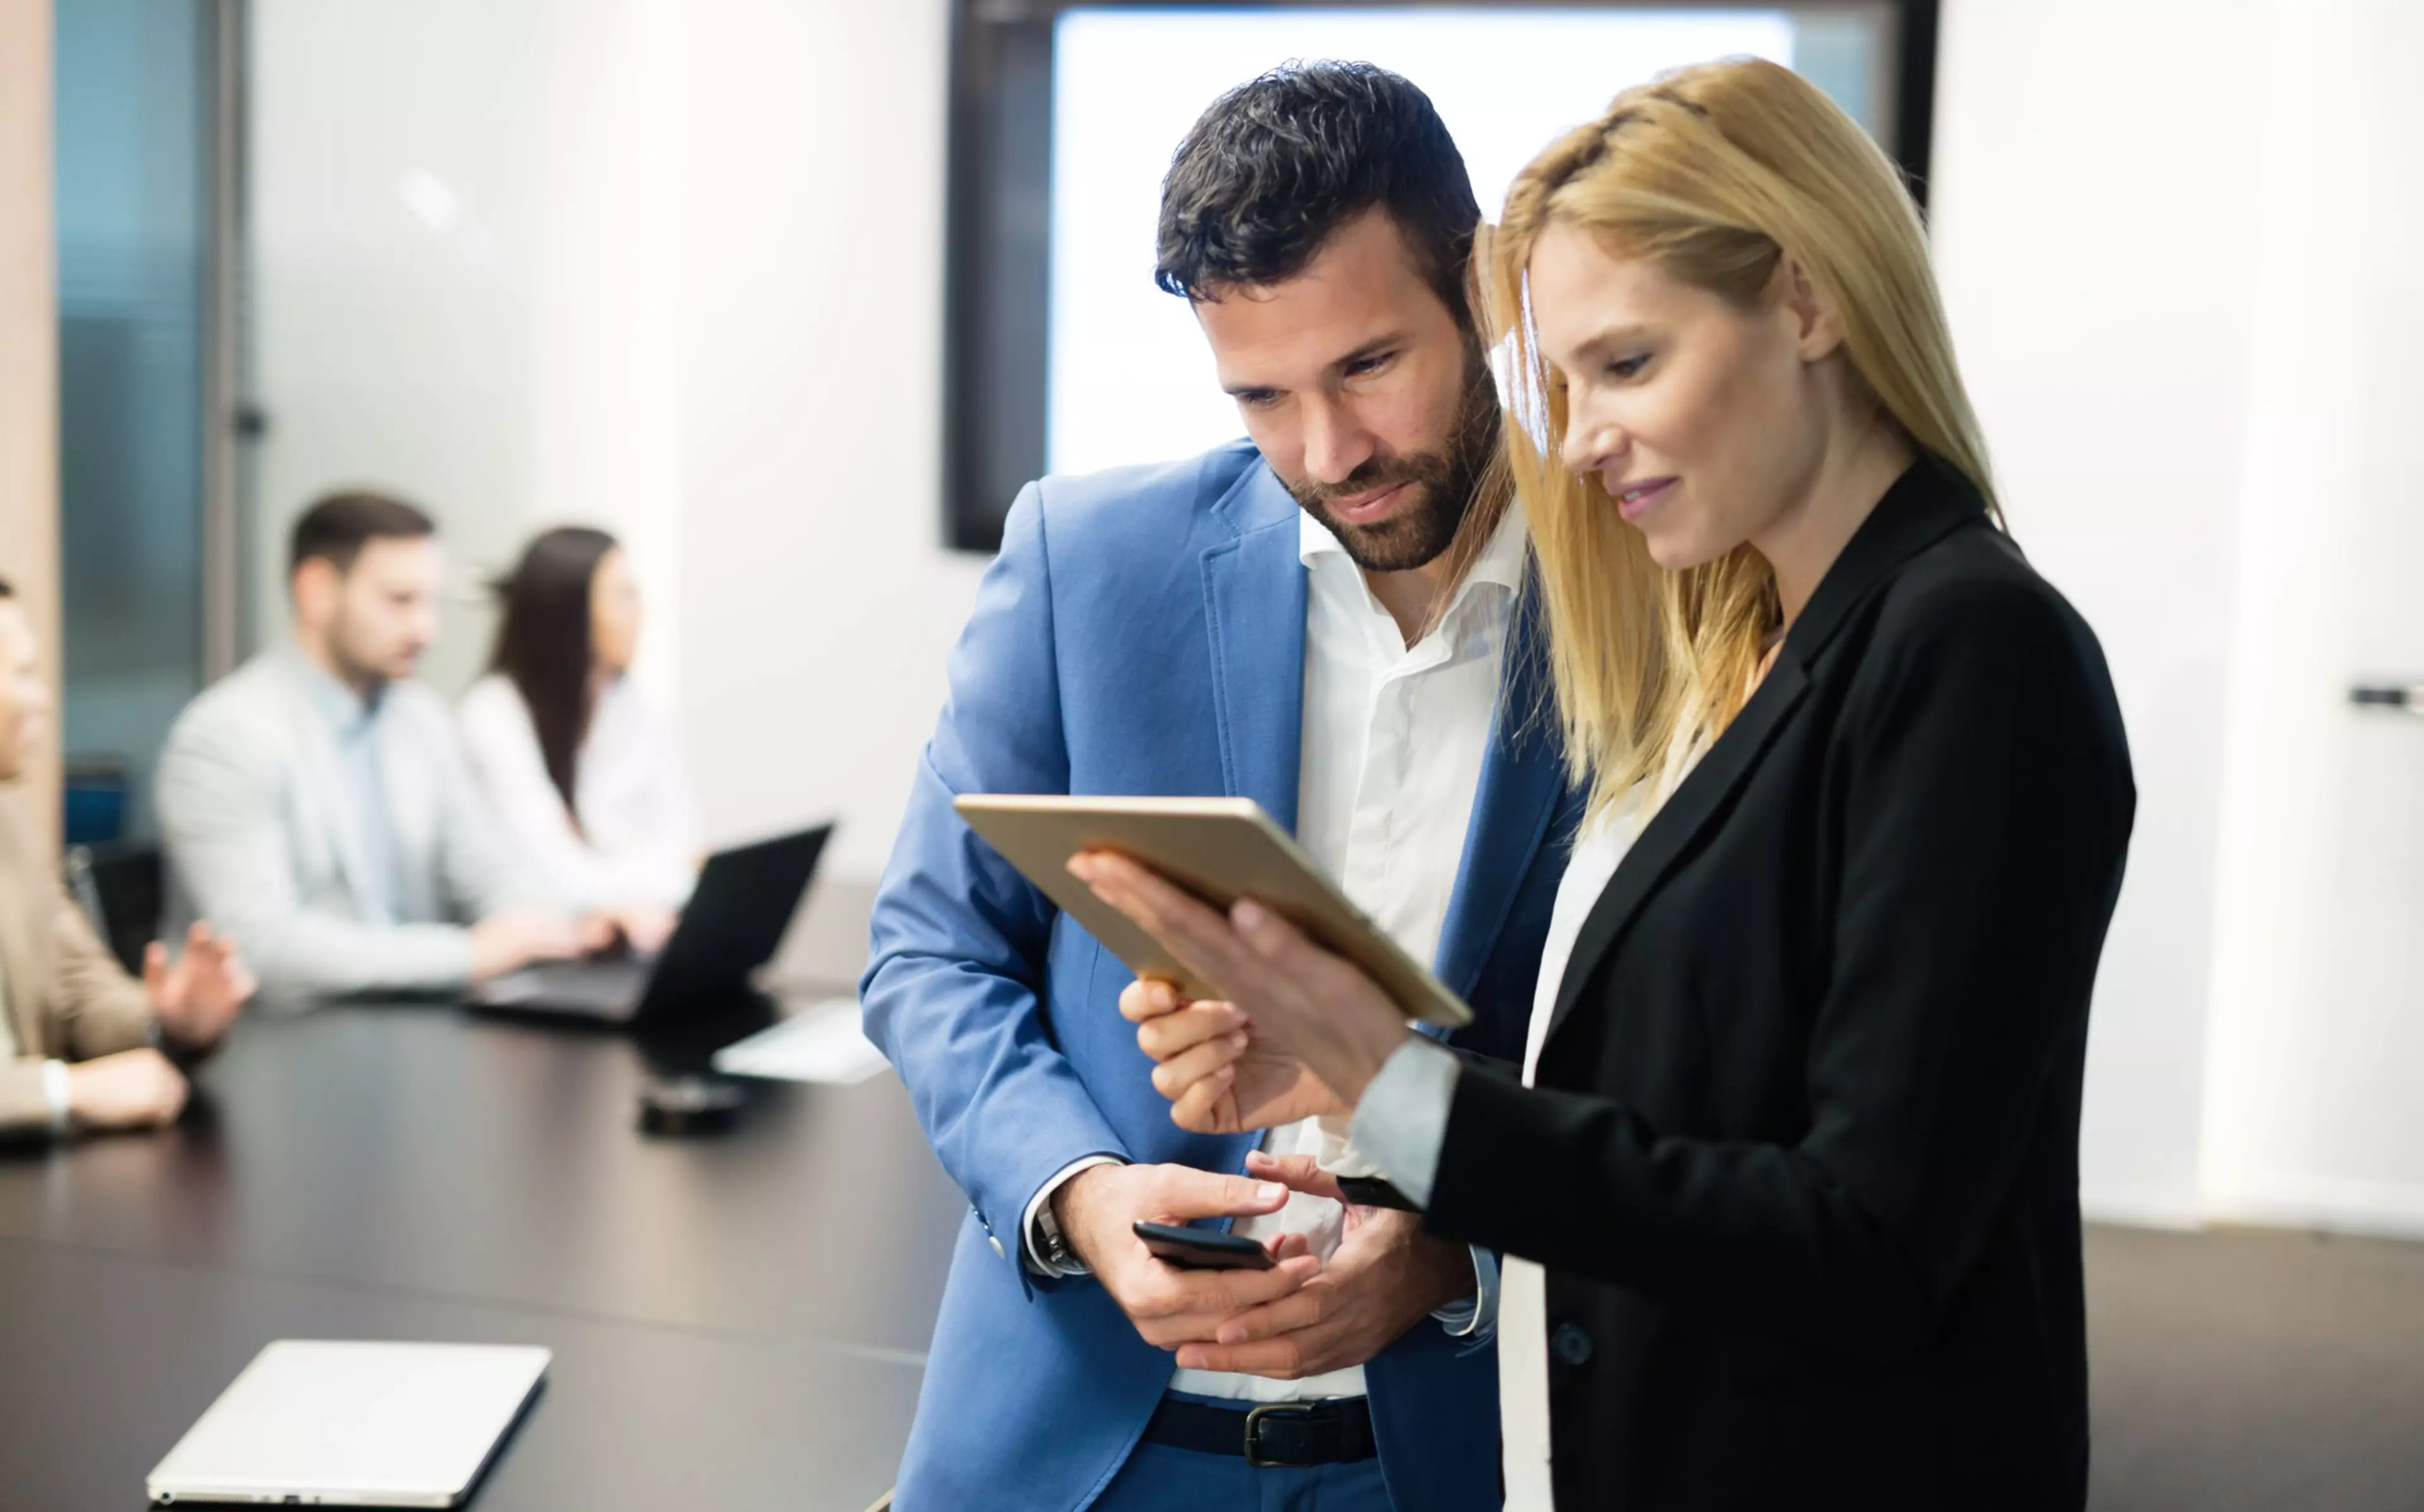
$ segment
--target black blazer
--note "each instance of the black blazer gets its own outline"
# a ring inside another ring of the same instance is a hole
[[[1460,1076],[1428,1210],[1434,1231],[1539,1261],[1547,1266],[1554,1479],[1563,1509],[2039,1509],[2084,1505],[2088,1447],[2077,1141],[2091,985],[2122,872],[2135,799],[2123,729],[2099,647],[2084,622],[1986,519],[1979,495],[1947,468],[1923,460],[1895,483],[1822,582],[1746,708],[1652,819],[1586,920],[1562,983],[1533,1091],[1498,1074]]]

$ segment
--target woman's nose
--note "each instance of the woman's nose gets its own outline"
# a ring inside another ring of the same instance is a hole
[[[1585,414],[1571,414],[1561,452],[1561,459],[1570,470],[1578,472],[1596,470],[1607,459],[1621,454],[1627,442],[1621,431],[1613,425],[1597,421]]]

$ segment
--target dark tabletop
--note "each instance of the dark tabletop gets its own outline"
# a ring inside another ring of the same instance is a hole
[[[0,1509],[138,1508],[145,1473],[264,1343],[282,1336],[536,1343],[556,1351],[545,1389],[473,1500],[474,1508],[863,1508],[890,1484],[906,1432],[962,1198],[932,1160],[900,1085],[887,1074],[853,1088],[757,1083],[730,1133],[674,1140],[638,1132],[636,1094],[650,1072],[694,1062],[701,1046],[644,1043],[599,1030],[469,1019],[447,1008],[341,1008],[243,1024],[225,1054],[197,1072],[197,1104],[176,1129],[0,1154]]]

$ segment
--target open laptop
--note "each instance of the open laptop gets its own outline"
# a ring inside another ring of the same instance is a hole
[[[632,957],[537,964],[471,987],[465,1000],[476,1010],[520,1014],[541,1014],[619,1024],[687,1008],[726,1004],[748,995],[751,978],[775,952],[802,899],[833,827],[828,824],[716,853],[710,856],[669,941],[654,959]]]
[[[548,1349],[528,1346],[279,1340],[267,1345],[149,1474],[146,1492],[156,1504],[188,1502],[445,1508],[461,1504],[535,1393],[551,1359]]]

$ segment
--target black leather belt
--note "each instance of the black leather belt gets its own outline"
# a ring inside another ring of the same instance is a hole
[[[1377,1453],[1367,1401],[1361,1397],[1319,1402],[1261,1404],[1247,1409],[1164,1398],[1146,1428],[1145,1439],[1157,1444],[1209,1454],[1243,1456],[1256,1468],[1300,1468],[1369,1459]]]

